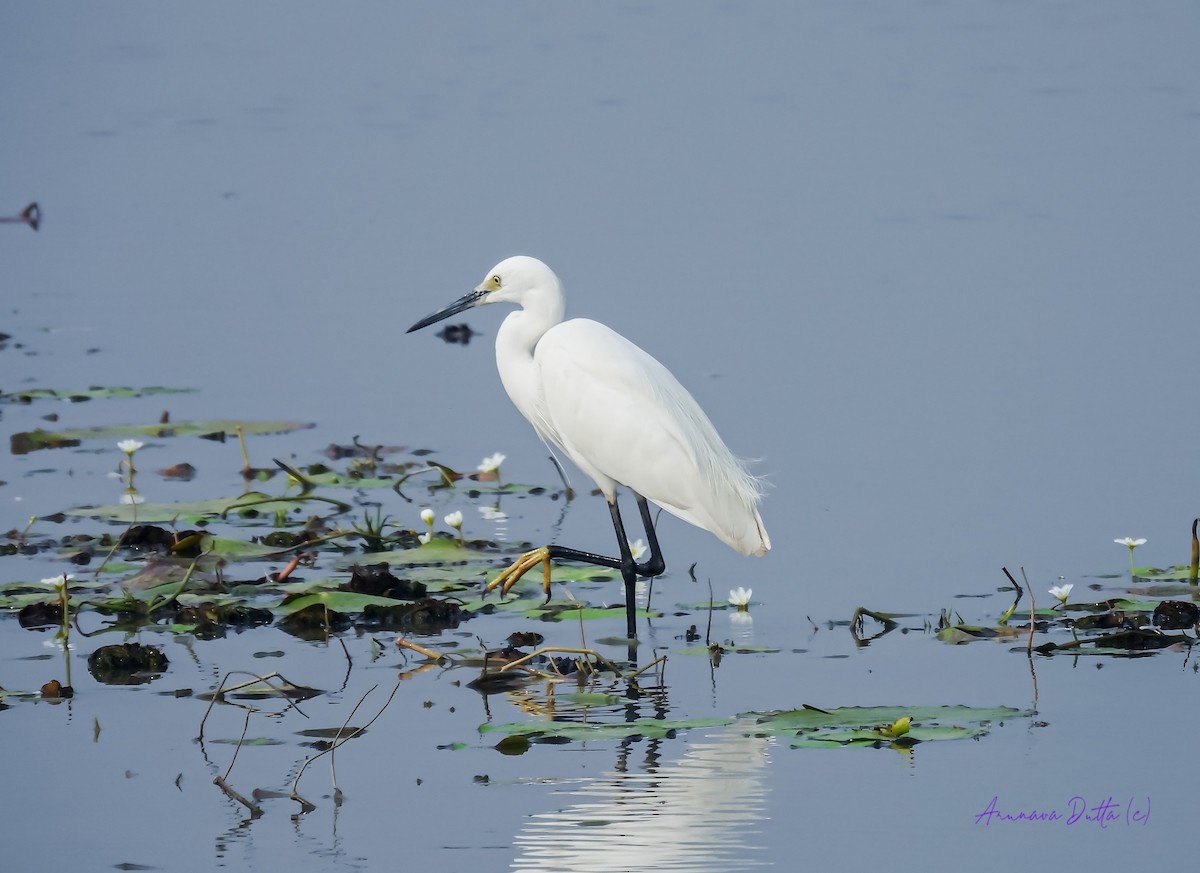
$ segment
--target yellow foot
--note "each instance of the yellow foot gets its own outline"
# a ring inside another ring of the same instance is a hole
[[[504,570],[486,586],[486,592],[490,592],[499,586],[502,595],[506,595],[513,586],[529,571],[540,563],[543,565],[543,585],[547,603],[550,598],[551,566],[551,560],[548,547],[542,547],[522,554],[514,563]]]

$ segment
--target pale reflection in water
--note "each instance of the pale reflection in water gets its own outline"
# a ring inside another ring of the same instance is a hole
[[[746,736],[736,727],[718,735],[689,743],[685,757],[649,773],[614,772],[590,782],[584,787],[555,794],[570,803],[560,810],[532,815],[514,841],[517,854],[511,868],[518,871],[631,871],[648,870],[727,871],[761,867],[770,863],[760,856],[766,839],[760,824],[765,816],[764,768],[769,759],[770,738]]]

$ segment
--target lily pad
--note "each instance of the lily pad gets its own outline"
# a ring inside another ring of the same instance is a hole
[[[918,742],[975,738],[985,735],[993,722],[1028,717],[1033,712],[1008,707],[978,708],[960,706],[926,707],[846,707],[830,710],[807,706],[796,710],[745,713],[739,717],[753,722],[755,735],[794,735],[790,745],[795,748],[827,748],[855,746],[910,746]],[[890,728],[900,719],[911,719],[907,731],[898,737]]]
[[[175,521],[190,524],[198,524],[217,517],[245,512],[251,512],[261,515],[271,515],[278,510],[289,511],[317,498],[313,496],[275,497],[255,492],[251,492],[234,498],[219,498],[182,503],[162,503],[114,504],[103,506],[84,506],[65,510],[63,515],[92,518],[99,520],[122,523],[167,523]]]
[[[1191,567],[1184,564],[1167,569],[1148,567],[1134,567],[1132,573],[1134,580],[1157,581],[1174,580],[1191,582]]]
[[[473,548],[461,544],[456,540],[438,537],[425,544],[416,548],[391,550],[371,553],[372,562],[384,562],[396,566],[427,566],[443,568],[453,568],[455,573],[461,568],[471,565],[498,565],[503,562],[496,553]],[[347,566],[354,561],[344,562]]]
[[[601,722],[587,723],[553,722],[492,724],[481,725],[479,730],[481,734],[498,733],[508,736],[522,736],[543,741],[551,738],[586,741],[593,740],[620,740],[636,736],[648,738],[667,738],[682,730],[726,726],[733,723],[734,719],[708,717],[682,720],[664,720],[644,718],[626,722],[609,723]]]
[[[258,435],[286,433],[313,427],[312,423],[288,421],[258,421],[212,420],[208,421],[190,421],[136,425],[113,425],[55,431],[37,430],[13,434],[10,441],[12,454],[19,455],[42,449],[78,446],[84,441],[102,439],[114,441],[132,437],[141,437],[149,439],[162,439],[176,436],[233,437],[240,428],[241,433]]]
[[[953,644],[959,644],[981,640],[1014,639],[1029,632],[1019,628],[978,626],[962,624],[941,628],[936,633],[936,638],[941,641]]]
[[[11,402],[28,403],[34,400],[47,399],[64,400],[74,402],[106,398],[133,398],[152,395],[192,393],[197,389],[185,388],[171,388],[154,386],[141,388],[121,387],[94,387],[82,390],[33,389],[10,392],[0,392],[0,402]]]
[[[526,613],[527,618],[551,621],[568,621],[610,619],[623,619],[626,614],[625,606],[601,607],[594,607],[578,602],[552,602],[548,604],[540,604],[528,609]],[[635,613],[640,618],[661,618],[661,613],[640,608]]]
[[[393,607],[407,602],[394,599],[346,591],[329,590],[313,592],[286,599],[271,610],[277,614],[286,616],[310,607],[315,604],[322,604],[331,611],[346,614],[360,613],[368,605]]]
[[[800,734],[791,741],[791,748],[841,748],[861,746],[875,747],[885,745],[910,746],[920,742],[947,740],[973,739],[988,734],[988,728],[976,725],[971,727],[953,726],[914,727],[898,738],[881,729],[835,730],[821,731],[814,735]]]

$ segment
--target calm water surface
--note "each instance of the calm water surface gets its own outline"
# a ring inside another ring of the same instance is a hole
[[[1182,563],[1199,483],[1192,328],[1198,317],[1200,11],[1191,3],[826,4],[358,4],[353,13],[316,4],[92,7],[5,6],[0,19],[7,73],[0,83],[0,215],[40,202],[43,230],[0,224],[1,389],[161,384],[198,391],[164,398],[0,408],[5,431],[82,426],[171,418],[284,418],[316,422],[316,429],[251,441],[254,457],[312,460],[333,440],[427,447],[458,468],[501,450],[511,481],[554,484],[544,450],[500,390],[490,347],[502,313],[472,314],[476,338],[464,349],[403,328],[476,284],[491,264],[518,251],[543,257],[566,282],[570,313],[601,319],[653,352],[690,387],[732,446],[772,483],[763,512],[776,547],[764,561],[745,560],[669,517],[660,529],[672,573],[655,588],[659,604],[691,604],[708,594],[686,576],[756,591],[749,628],[718,614],[713,635],[780,650],[709,663],[678,652],[696,613],[659,619],[640,654],[669,654],[661,695],[631,703],[628,714],[691,718],[800,706],[971,704],[1039,709],[975,742],[925,743],[914,751],[803,751],[727,728],[689,730],[670,740],[536,745],[522,757],[500,756],[479,724],[545,717],[506,697],[480,698],[463,671],[415,675],[365,737],[338,753],[339,808],[323,760],[304,776],[317,811],[296,821],[292,801],[268,800],[256,821],[213,788],[243,727],[240,711],[218,710],[205,743],[195,742],[206,692],[230,669],[274,671],[327,692],[298,712],[256,717],[249,734],[282,742],[243,749],[230,779],[241,789],[286,789],[310,750],[298,730],[339,725],[369,688],[374,713],[403,665],[390,648],[374,659],[369,637],[307,645],[269,628],[214,642],[147,634],[172,658],[169,674],[143,689],[108,689],[86,676],[87,639],[72,656],[79,697],[67,705],[21,702],[0,713],[10,799],[0,829],[9,862],[22,870],[53,856],[82,870],[137,863],[164,870],[244,869],[725,870],[812,865],[918,869],[936,852],[1006,869],[1014,847],[1055,864],[1181,857],[1192,801],[1185,768],[1125,766],[1130,754],[1183,755],[1194,718],[1194,659],[1172,652],[1145,659],[1027,660],[1004,643],[946,647],[921,630],[943,607],[988,624],[1007,606],[1000,566],[1024,567],[1040,592],[1063,576],[1092,598],[1119,592],[1128,557],[1113,537],[1146,536],[1139,563]],[[0,527],[118,495],[109,445],[0,459]],[[607,551],[612,536],[601,501],[528,500],[508,503],[507,536]],[[140,482],[156,501],[238,493],[237,448],[192,440],[150,444],[139,457],[149,470],[187,459],[201,470],[195,483]],[[1151,806],[1147,825],[976,823],[994,797],[1003,808],[1069,811],[1073,796],[1100,802]],[[11,619],[0,620],[0,687],[34,690],[62,668],[56,653]],[[859,648],[840,625],[858,605],[917,614],[900,632]],[[43,578],[61,567],[40,557],[0,559],[0,583]],[[463,626],[461,645],[496,644],[520,623],[498,617]],[[453,496],[434,506],[466,509],[473,536],[497,534],[471,501]],[[415,508],[389,492],[383,509],[415,524]],[[557,643],[574,644],[576,628],[552,626]],[[615,599],[612,586],[579,595]]]

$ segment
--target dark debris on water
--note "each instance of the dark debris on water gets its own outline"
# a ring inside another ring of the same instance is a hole
[[[127,643],[104,646],[94,651],[88,658],[88,670],[99,683],[110,685],[133,685],[144,684],[154,680],[168,668],[169,660],[161,650],[154,646],[137,643]]]

